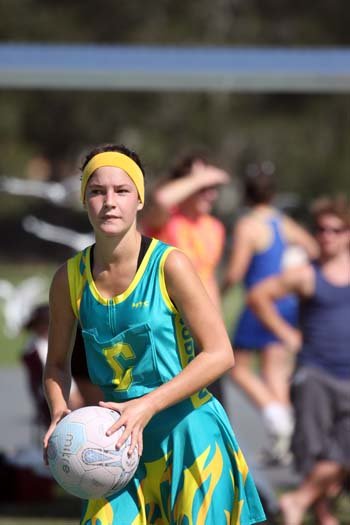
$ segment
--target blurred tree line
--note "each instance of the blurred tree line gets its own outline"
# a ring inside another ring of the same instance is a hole
[[[350,95],[209,93],[204,92],[188,93],[167,92],[159,93],[83,91],[3,90],[0,94],[0,130],[2,146],[0,161],[0,174],[19,177],[36,177],[32,159],[44,159],[48,166],[44,176],[58,181],[75,170],[83,151],[92,144],[112,141],[125,143],[140,153],[151,182],[164,175],[178,154],[194,147],[206,148],[215,162],[221,163],[238,180],[248,162],[270,160],[275,164],[280,190],[296,192],[304,202],[321,193],[349,190],[350,155],[347,143],[350,137]],[[122,0],[83,0],[0,0],[0,42],[17,42],[182,45],[253,46],[345,46],[349,44],[350,5],[346,1],[318,0],[317,6],[297,0],[195,0],[188,2],[174,2],[170,0],[153,0],[133,2]],[[12,231],[20,232],[17,217],[39,206],[42,214],[46,207],[30,199],[2,198],[0,212],[3,225],[13,217]],[[60,224],[72,224],[72,215],[66,210],[61,213],[51,211],[51,219]],[[7,226],[3,226],[0,234],[7,234],[9,245],[15,244]]]

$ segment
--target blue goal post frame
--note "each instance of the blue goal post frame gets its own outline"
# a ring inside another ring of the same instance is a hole
[[[88,90],[123,91],[165,91],[184,92],[189,91],[259,93],[344,93],[350,92],[350,48],[324,47],[315,48],[299,47],[282,48],[270,47],[205,47],[121,45],[104,45],[90,44],[82,45],[19,43],[1,43],[0,48],[0,89]]]

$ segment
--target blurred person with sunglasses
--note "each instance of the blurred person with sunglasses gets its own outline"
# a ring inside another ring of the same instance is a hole
[[[296,367],[291,388],[291,393],[295,414],[295,427],[292,443],[296,469],[302,474],[302,481],[295,489],[282,495],[280,502],[284,525],[301,525],[306,513],[312,506],[320,525],[338,525],[338,521],[331,511],[330,500],[338,494],[350,472],[350,258],[350,207],[344,196],[334,198],[323,198],[317,201],[312,208],[316,237],[321,252],[317,262],[294,269],[287,270],[280,275],[271,277],[256,286],[249,295],[249,303],[263,323],[293,352],[297,352]],[[290,293],[296,294],[301,298],[300,329],[296,329],[282,318],[273,304],[276,300]]]

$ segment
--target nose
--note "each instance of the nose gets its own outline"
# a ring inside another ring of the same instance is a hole
[[[105,193],[104,206],[108,208],[112,208],[115,207],[115,201],[114,196],[115,198],[115,193],[113,188],[108,188]]]

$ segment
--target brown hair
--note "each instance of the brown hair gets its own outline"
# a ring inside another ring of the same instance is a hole
[[[194,151],[183,156],[177,159],[174,164],[171,168],[169,174],[169,180],[179,179],[186,176],[192,171],[193,165],[197,162],[201,162],[204,164],[208,164],[206,152],[197,150],[199,151]]]
[[[35,307],[32,311],[28,319],[23,327],[27,330],[32,330],[39,325],[42,324],[48,325],[49,321],[49,305],[45,303],[46,304],[40,304]]]
[[[337,217],[344,222],[344,223],[349,229],[350,225],[350,209],[349,202],[346,196],[342,194],[332,197],[327,196],[321,197],[314,201],[311,207],[311,214],[314,222],[316,223],[319,218],[324,215],[333,215]]]
[[[275,180],[273,174],[274,168],[271,162],[267,164],[273,168],[268,169],[263,165],[267,163],[262,164],[251,164],[247,167],[244,180],[244,193],[246,202],[251,205],[268,204],[273,199],[275,192]]]

